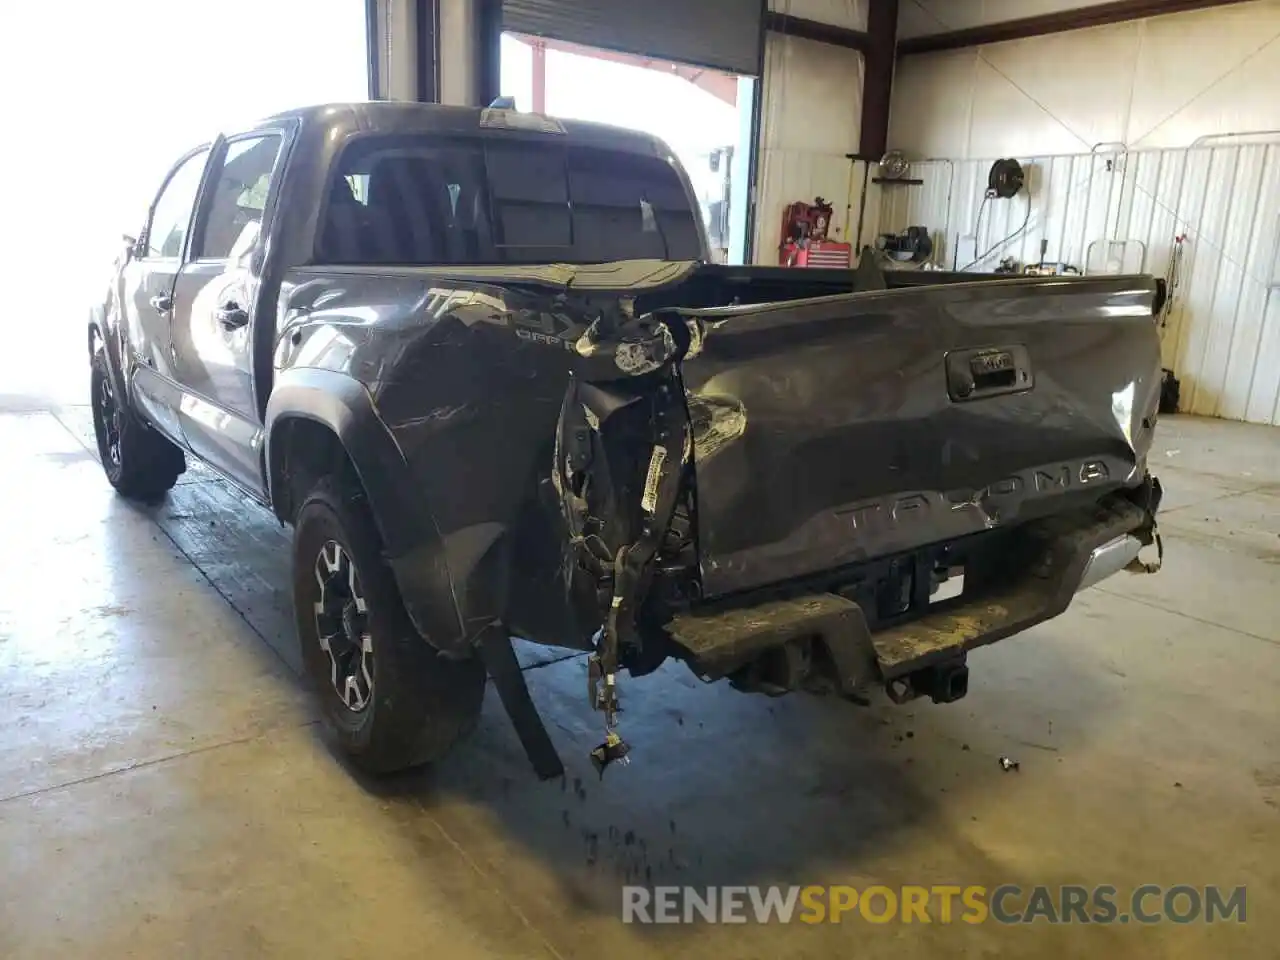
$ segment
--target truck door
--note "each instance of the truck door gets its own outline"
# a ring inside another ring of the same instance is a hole
[[[186,246],[203,173],[211,150],[207,145],[184,156],[171,170],[157,194],[135,254],[123,271],[123,303],[129,343],[132,349],[132,396],[151,422],[177,442],[183,442],[178,415],[180,395],[173,363],[171,332],[174,286]]]
[[[196,220],[188,259],[178,275],[173,294],[173,356],[182,393],[180,414],[183,431],[190,449],[228,477],[256,495],[264,491],[260,459],[262,429],[254,387],[254,333],[268,195],[280,164],[283,132],[260,132],[227,139],[216,150]],[[261,322],[274,325],[274,312],[268,304],[262,311]]]

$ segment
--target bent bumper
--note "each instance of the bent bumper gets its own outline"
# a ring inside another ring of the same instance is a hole
[[[829,653],[838,686],[848,693],[869,682],[885,683],[963,657],[968,650],[993,643],[1061,614],[1077,593],[1134,564],[1143,544],[1152,542],[1155,502],[1140,504],[1120,495],[1080,513],[1052,517],[1027,526],[1031,560],[1018,575],[998,580],[968,599],[963,598],[905,623],[872,631],[859,604],[835,593],[820,593],[706,614],[692,613],[677,615],[668,626],[668,633],[695,671],[708,679],[728,676],[770,649],[796,641],[819,640]]]

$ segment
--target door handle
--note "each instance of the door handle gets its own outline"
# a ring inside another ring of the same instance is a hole
[[[241,328],[247,324],[249,317],[248,312],[235,303],[229,303],[215,310],[215,317],[225,329],[230,330]]]
[[[167,294],[159,294],[150,298],[149,303],[157,312],[163,315],[171,311],[173,304],[172,297]]]

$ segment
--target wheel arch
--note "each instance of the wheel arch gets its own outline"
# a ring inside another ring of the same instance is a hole
[[[344,374],[326,370],[297,368],[278,374],[266,410],[264,462],[268,496],[273,512],[282,523],[291,524],[301,500],[297,480],[322,467],[343,471],[366,501],[413,624],[435,647],[462,655],[467,647],[442,542],[428,504],[412,477],[394,436],[378,414],[373,398],[363,384]]]
[[[114,380],[117,392],[121,397],[129,398],[130,381],[127,375],[125,346],[123,342],[123,330],[116,317],[114,321],[106,305],[96,305],[90,309],[86,327],[86,344],[89,358],[91,361],[100,343],[105,355],[108,372]]]
[[[105,306],[100,303],[90,308],[87,320],[87,346],[91,358],[95,350],[95,344],[99,339],[106,345],[108,328]]]

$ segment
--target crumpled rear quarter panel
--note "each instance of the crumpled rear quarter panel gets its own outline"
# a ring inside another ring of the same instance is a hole
[[[325,271],[285,289],[285,316],[293,319],[278,341],[276,369],[309,364],[338,368],[364,384],[421,497],[417,504],[439,540],[464,636],[472,636],[509,611],[517,627],[522,614],[541,629],[555,629],[564,643],[572,642],[564,584],[557,582],[562,564],[557,532],[540,527],[554,515],[540,507],[539,498],[550,472],[556,425],[569,377],[569,348],[586,324],[544,311],[554,299],[479,283],[446,280],[422,270],[395,276],[384,268],[377,271]],[[510,597],[513,569],[536,584],[516,584],[523,596]],[[403,556],[419,550],[420,544],[395,543],[388,548]],[[384,517],[385,538],[394,542],[397,517]],[[527,610],[530,595],[541,609]]]

